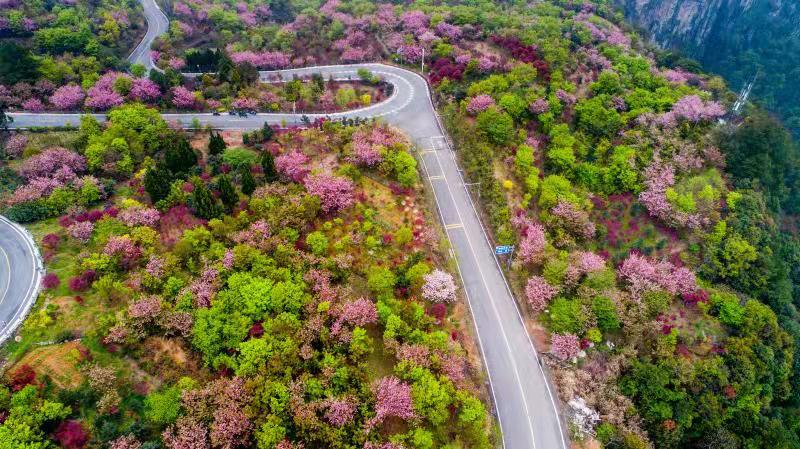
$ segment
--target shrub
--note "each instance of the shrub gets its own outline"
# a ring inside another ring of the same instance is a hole
[[[550,307],[549,322],[551,330],[556,333],[565,333],[578,334],[583,331],[586,322],[586,318],[583,313],[580,303],[575,300],[571,300],[560,297],[554,300]]]
[[[60,280],[57,274],[53,273],[49,273],[44,276],[42,283],[43,287],[47,289],[52,289],[57,288],[60,284]]]

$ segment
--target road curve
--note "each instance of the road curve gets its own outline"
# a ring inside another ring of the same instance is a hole
[[[393,94],[387,99],[377,104],[351,111],[328,114],[306,114],[307,118],[379,118],[404,130],[416,145],[424,177],[434,194],[440,219],[453,249],[479,341],[502,434],[505,449],[566,449],[568,445],[554,396],[524,324],[520,313],[468,191],[452,149],[433,106],[427,82],[415,72],[379,63],[313,67],[260,73],[263,81],[309,76],[314,73],[339,79],[357,78],[357,69],[366,68],[393,85]],[[15,320],[20,322],[35,299],[40,281],[41,264],[35,247],[28,234],[0,216],[0,267],[5,253],[11,261],[11,271],[4,278],[0,268],[0,318],[10,323],[0,326],[0,344],[13,330]],[[188,125],[195,120],[218,129],[258,129],[265,121],[274,124],[299,124],[304,120],[301,114],[265,113],[243,117],[205,113],[162,114],[166,120]],[[156,69],[150,56],[150,48],[154,39],[168,30],[169,21],[154,0],[141,0],[148,25],[146,36],[129,57],[130,63],[141,63],[149,70]],[[15,113],[13,126],[19,128],[72,125],[79,124],[80,114],[45,114]],[[104,121],[106,116],[96,113],[95,118]]]
[[[128,57],[128,61],[132,64],[142,64],[149,71],[156,68],[152,59],[150,51],[152,43],[157,37],[167,32],[169,28],[169,20],[157,4],[155,0],[140,0],[148,27],[145,35],[138,45]]]
[[[394,86],[393,94],[385,101],[362,109],[332,114],[306,114],[311,119],[322,117],[340,118],[377,117],[404,130],[416,145],[423,174],[435,196],[441,221],[453,248],[478,336],[501,428],[504,445],[506,449],[565,449],[567,445],[554,395],[550,388],[513,297],[495,256],[487,234],[481,223],[458,166],[455,153],[448,143],[431,101],[427,82],[416,73],[397,67],[381,64],[358,64],[354,65],[327,66],[260,73],[263,78],[309,76],[313,73],[340,78],[355,77],[359,67],[370,70]],[[188,125],[196,118],[201,124],[220,129],[258,129],[265,122],[295,124],[303,122],[301,114],[265,113],[243,117],[205,113],[162,114],[165,119]],[[22,128],[34,126],[59,126],[79,123],[80,114],[14,113],[13,126]],[[104,116],[96,115],[102,121]]]
[[[13,333],[25,317],[36,299],[41,282],[42,265],[40,256],[32,237],[25,229],[0,215],[0,344],[4,343]]]

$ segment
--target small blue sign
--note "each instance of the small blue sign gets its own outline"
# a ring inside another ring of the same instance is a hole
[[[496,246],[495,250],[495,254],[497,255],[501,255],[508,254],[512,253],[514,249],[514,245],[505,245],[501,246]]]

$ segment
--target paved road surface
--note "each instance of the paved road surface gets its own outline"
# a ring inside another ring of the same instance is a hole
[[[317,67],[260,73],[263,80],[308,76],[312,73],[340,79],[355,78],[358,67],[369,69],[394,86],[393,94],[385,101],[362,109],[332,114],[308,114],[309,118],[378,117],[404,130],[416,144],[422,172],[435,196],[441,221],[455,252],[461,277],[472,313],[486,367],[506,449],[566,449],[567,445],[555,401],[521,317],[465,185],[452,148],[448,144],[430,99],[427,83],[421,76],[407,70],[382,64]],[[0,268],[0,320],[22,315],[35,296],[30,290],[39,284],[35,248],[9,223],[0,221],[0,267],[3,262],[3,253],[8,255],[12,269],[10,276],[5,276]],[[221,129],[259,129],[264,122],[298,124],[303,120],[299,114],[261,114],[245,117],[196,113],[183,114],[164,114],[165,119],[189,125],[195,117],[202,124]],[[149,26],[146,37],[128,59],[153,69],[149,48],[154,38],[168,30],[168,20],[153,0],[141,0]],[[78,114],[39,114],[13,113],[16,127],[76,125],[80,122]],[[97,119],[104,120],[104,115],[96,115]]]
[[[0,344],[9,338],[27,314],[36,298],[41,280],[41,264],[38,252],[30,235],[21,227],[0,216]]]
[[[155,67],[150,54],[151,43],[159,36],[167,32],[169,28],[169,20],[157,4],[155,0],[139,0],[143,7],[144,14],[148,27],[146,34],[128,58],[131,64],[141,64],[145,66],[148,71]]]
[[[422,171],[435,195],[441,220],[455,251],[460,272],[472,312],[489,377],[506,449],[557,449],[567,447],[554,398],[522,321],[516,303],[509,290],[464,183],[453,152],[444,136],[430,99],[427,83],[417,74],[401,68],[380,64],[360,64],[299,69],[261,73],[263,78],[307,76],[314,72],[338,78],[354,77],[357,68],[367,68],[394,85],[394,93],[386,101],[358,110],[329,115],[333,118],[378,117],[403,129],[413,140],[419,150]],[[240,117],[226,115],[218,116],[202,113],[164,114],[165,119],[190,124],[193,119],[220,129],[259,129],[265,121],[272,123],[300,123],[301,115],[279,113]],[[16,127],[51,126],[78,123],[79,114],[37,114],[19,113],[14,115]],[[326,116],[322,114],[307,114],[310,119]]]

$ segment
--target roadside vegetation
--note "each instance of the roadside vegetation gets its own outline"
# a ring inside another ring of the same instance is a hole
[[[799,275],[797,146],[783,127],[762,110],[751,107],[743,118],[726,113],[734,96],[719,77],[655,63],[670,58],[645,46],[604,2],[580,4],[558,0],[523,6],[490,2],[396,5],[357,1],[238,3],[199,0],[170,3],[171,32],[156,44],[154,57],[165,73],[123,75],[110,71],[79,93],[74,109],[96,109],[90,98],[113,99],[107,129],[86,117],[77,132],[5,135],[3,148],[10,161],[0,169],[0,188],[7,216],[31,224],[48,258],[47,290],[23,331],[23,340],[7,347],[15,366],[7,373],[9,389],[24,391],[25,407],[38,410],[47,399],[65,407],[37,424],[42,439],[55,437],[55,423],[77,422],[91,444],[163,445],[172,449],[193,438],[208,446],[300,447],[431,448],[485,447],[495,442],[461,305],[419,187],[416,164],[403,137],[385,126],[318,123],[305,130],[256,130],[229,147],[222,136],[188,137],[170,129],[148,105],[182,110],[237,107],[236,101],[254,101],[243,109],[274,110],[303,102],[312,109],[327,95],[341,95],[327,80],[288,80],[280,86],[259,86],[257,71],[313,64],[383,60],[417,70],[423,57],[435,99],[497,243],[515,245],[508,273],[534,340],[553,375],[577,446],[613,448],[786,448],[799,446],[800,356]],[[113,371],[112,387],[92,386],[87,368]],[[361,86],[374,102],[388,94],[365,72]],[[71,353],[76,362],[55,371],[48,360]],[[37,348],[40,341],[68,342],[71,351]],[[215,71],[197,80],[185,80],[179,71]],[[365,103],[357,94],[354,101],[334,101],[339,109]],[[132,92],[146,84],[153,94],[147,101]],[[214,402],[235,389],[242,396]]]
[[[419,181],[415,163],[404,136],[384,125],[321,122],[311,128],[274,130],[268,126],[236,140],[247,144],[231,146],[216,132],[187,135],[169,128],[154,110],[134,105],[113,110],[106,128],[86,118],[78,131],[48,134],[47,145],[31,133],[19,160],[11,161],[20,186],[6,200],[8,217],[29,224],[40,246],[48,269],[38,307],[21,328],[21,339],[5,346],[8,362],[4,386],[0,388],[0,440],[12,447],[146,447],[341,447],[492,447],[493,435],[478,357],[467,327],[467,316]]]

